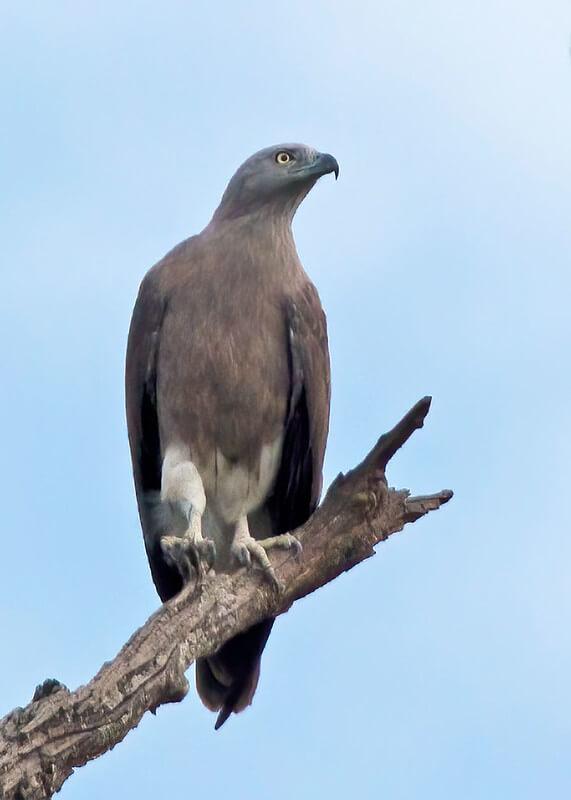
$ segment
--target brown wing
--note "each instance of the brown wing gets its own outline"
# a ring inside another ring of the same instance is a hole
[[[290,531],[304,523],[314,511],[318,503],[322,487],[322,470],[329,423],[330,393],[330,369],[326,321],[315,286],[308,282],[300,293],[288,302],[286,310],[286,331],[288,342],[291,381],[290,400],[279,471],[267,506],[271,516],[274,534]]]
[[[162,326],[166,305],[158,286],[158,273],[151,269],[142,282],[134,309],[129,332],[126,360],[126,402],[127,422],[136,494],[145,543],[153,580],[161,599],[165,601],[179,592],[183,585],[178,571],[165,563],[159,544],[161,470],[162,461],[157,408],[156,382],[157,378],[157,358]]]

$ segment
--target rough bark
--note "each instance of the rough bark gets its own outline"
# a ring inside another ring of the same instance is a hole
[[[303,546],[302,558],[284,557],[273,564],[284,589],[278,594],[259,574],[208,575],[199,590],[189,587],[163,606],[130,638],[113,661],[106,663],[89,683],[73,692],[52,679],[39,686],[30,705],[16,709],[0,721],[0,796],[5,800],[38,800],[51,797],[76,768],[112,749],[145,715],[164,703],[181,701],[189,690],[185,672],[196,658],[214,653],[226,640],[267,616],[285,613],[296,600],[310,593],[373,554],[375,545],[448,501],[453,493],[447,490],[431,495],[410,497],[408,491],[389,488],[384,474],[388,461],[417,428],[421,427],[430,406],[430,397],[420,400],[390,432],[382,436],[359,466],[334,481],[323,502],[309,521],[295,532]]]

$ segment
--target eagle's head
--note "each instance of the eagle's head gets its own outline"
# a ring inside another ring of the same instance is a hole
[[[239,168],[231,179],[225,191],[220,204],[214,215],[214,220],[230,219],[249,214],[257,214],[284,217],[291,220],[298,206],[320,177],[329,173],[334,173],[337,179],[339,172],[338,161],[331,154],[318,152],[314,148],[301,144],[282,144],[264,148],[248,158]]]

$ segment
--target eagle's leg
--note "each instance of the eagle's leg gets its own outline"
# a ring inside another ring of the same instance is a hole
[[[251,536],[249,529],[247,517],[243,515],[237,523],[231,549],[232,554],[241,565],[249,569],[256,563],[272,583],[279,588],[279,584],[274,569],[267,555],[267,551],[274,548],[287,549],[293,549],[298,556],[301,551],[301,542],[289,533],[258,540]]]
[[[206,504],[205,494],[201,478],[194,464],[189,460],[181,460],[178,452],[167,451],[163,464],[161,490],[161,500],[169,507],[173,529],[161,537],[161,548],[166,560],[178,569],[185,584],[195,574],[199,583],[205,573],[213,566],[216,553],[214,541],[202,536],[202,517]]]

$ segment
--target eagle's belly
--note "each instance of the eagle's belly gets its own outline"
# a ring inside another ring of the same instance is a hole
[[[206,496],[206,527],[235,525],[239,519],[259,509],[271,492],[280,465],[283,437],[289,401],[290,377],[287,346],[281,316],[266,308],[261,317],[258,303],[242,319],[226,320],[226,324],[208,326],[208,335],[199,336],[189,323],[185,336],[179,337],[177,350],[170,346],[169,325],[166,320],[159,364],[158,399],[160,435],[163,452],[170,447],[181,445],[186,449],[201,478]]]
[[[217,447],[212,450],[207,459],[199,460],[196,465],[202,480],[206,496],[206,501],[209,512],[221,522],[227,524],[234,524],[242,517],[250,514],[260,508],[270,493],[280,465],[283,436],[279,435],[269,443],[261,445],[257,456],[244,461],[230,459]]]

